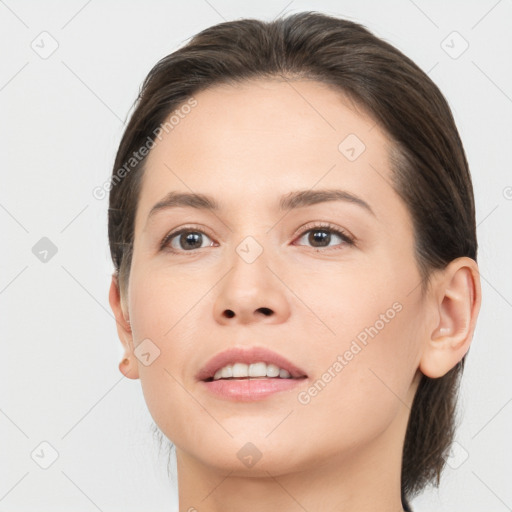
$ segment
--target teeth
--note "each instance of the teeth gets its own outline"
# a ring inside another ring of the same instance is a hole
[[[220,370],[222,379],[223,378],[229,378],[233,377],[233,373],[232,368],[231,366],[226,366]]]
[[[267,364],[263,362],[257,362],[249,365],[242,363],[236,363],[232,365],[228,365],[218,370],[213,377],[214,380],[234,378],[260,377],[268,377],[291,378],[290,374],[286,369],[281,369],[277,366],[273,364]]]

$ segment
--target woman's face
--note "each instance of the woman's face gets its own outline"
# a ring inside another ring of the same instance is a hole
[[[157,425],[176,446],[178,455],[208,466],[239,472],[269,471],[274,475],[351,455],[367,446],[385,450],[392,440],[400,446],[419,375],[417,371],[425,328],[425,304],[420,295],[420,278],[414,257],[412,220],[405,205],[392,188],[387,139],[374,121],[361,113],[339,93],[317,81],[258,81],[236,86],[216,86],[194,96],[197,104],[174,118],[171,129],[163,133],[149,154],[136,216],[134,250],[126,303],[138,368],[131,376],[140,378],[147,406]],[[230,348],[264,347],[283,356],[308,375],[288,389],[249,401],[215,394],[196,375],[213,355]],[[217,210],[184,205],[150,210],[170,192],[211,196],[218,205]],[[343,191],[367,203],[330,196],[321,198],[318,191]],[[291,208],[280,209],[280,200],[289,198],[303,190],[302,201],[291,201]],[[191,233],[173,236],[161,250],[161,241],[170,233],[183,229]],[[244,461],[247,454],[260,459],[252,469]]]

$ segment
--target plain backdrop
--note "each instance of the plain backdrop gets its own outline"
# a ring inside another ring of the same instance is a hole
[[[126,379],[117,370],[122,352],[107,297],[112,268],[107,241],[107,199],[96,199],[91,191],[109,180],[118,143],[142,81],[153,65],[202,29],[223,21],[246,17],[269,20],[283,12],[314,10],[358,21],[412,58],[438,85],[451,106],[468,157],[475,190],[483,303],[461,387],[460,412],[461,422],[454,450],[439,490],[431,489],[413,501],[414,512],[504,512],[512,509],[511,463],[512,385],[512,346],[508,322],[512,312],[511,244],[512,196],[511,150],[512,138],[512,4],[510,0],[454,1],[277,1],[191,0],[187,2],[74,0],[45,2],[0,0],[0,124],[1,158],[0,219],[2,239],[0,278],[1,365],[0,378],[0,512],[177,511],[176,482],[167,478],[165,453],[160,455],[150,430],[153,422],[144,403],[140,382]]]

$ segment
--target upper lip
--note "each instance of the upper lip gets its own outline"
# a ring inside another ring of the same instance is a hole
[[[238,362],[248,364],[260,362],[264,362],[267,364],[274,364],[280,368],[288,371],[293,378],[307,377],[306,372],[289,361],[285,357],[262,346],[254,346],[249,348],[245,348],[237,347],[228,349],[213,356],[198,373],[196,376],[197,380],[204,381],[214,376],[215,372],[227,365],[236,363]]]

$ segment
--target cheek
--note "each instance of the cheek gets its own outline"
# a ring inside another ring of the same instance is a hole
[[[131,278],[130,287],[130,309],[134,331],[138,339],[148,338],[154,338],[156,343],[161,344],[164,349],[172,339],[175,346],[180,346],[176,342],[176,338],[180,339],[183,334],[191,331],[182,327],[188,323],[190,328],[190,314],[198,303],[207,300],[208,284],[205,280],[199,280],[190,272],[184,273],[170,272],[160,269],[150,270],[151,263],[138,266],[147,268],[145,272],[135,272]]]
[[[135,273],[130,284],[130,313],[135,355],[139,360],[139,377],[148,407],[154,418],[170,405],[178,404],[183,391],[180,385],[183,381],[182,369],[189,357],[195,333],[189,326],[194,313],[193,308],[201,296],[190,284],[192,279],[170,279],[161,274],[157,275]],[[175,414],[167,414],[166,417],[175,417]],[[181,285],[189,287],[182,289]]]
[[[400,414],[407,414],[410,406],[407,396],[416,369],[413,359],[414,350],[408,345],[407,330],[403,325],[408,321],[399,315],[406,315],[405,309],[398,314],[376,334],[369,328],[368,338],[339,335],[322,354],[316,364],[316,372],[310,386],[298,395],[293,427],[298,437],[307,436],[315,440],[317,451],[326,454],[335,447],[340,450],[364,444],[384,433]],[[374,320],[363,324],[368,328],[374,325]],[[367,333],[363,328],[358,334]],[[365,338],[365,344],[359,340]]]
[[[393,420],[406,398],[417,367],[416,361],[419,344],[419,325],[422,313],[421,308],[408,293],[410,289],[406,286],[407,279],[402,278],[385,282],[382,276],[390,276],[389,272],[373,273],[369,272],[356,279],[353,275],[331,275],[329,279],[317,278],[315,286],[308,289],[305,282],[301,288],[308,305],[328,327],[315,337],[315,351],[310,354],[314,377],[310,387],[298,397],[302,421],[311,422],[309,418],[329,415],[329,420],[327,424],[314,426],[319,436],[326,429],[336,437],[343,431],[350,437],[357,429],[364,438],[383,429]],[[304,325],[305,332],[311,332],[311,326]]]

